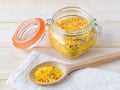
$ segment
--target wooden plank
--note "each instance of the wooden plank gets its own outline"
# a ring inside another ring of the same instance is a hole
[[[12,1],[8,0],[10,1],[5,0],[7,1],[2,1],[0,4],[1,8],[0,9],[0,13],[4,13],[6,15],[1,17],[3,18],[0,18],[1,21],[20,21],[26,19],[24,18],[37,17],[41,17],[45,19],[51,15],[52,15],[54,11],[55,11],[60,7],[66,5],[72,5],[76,2],[71,1],[70,0],[68,4],[68,0],[67,0],[63,2],[54,0],[50,0],[52,1],[50,2],[47,0],[41,1],[43,0],[37,0],[33,1],[25,0],[26,1],[20,0],[22,1],[16,0],[10,0]],[[10,19],[9,17],[10,15]],[[50,8],[52,9],[49,9]]]
[[[6,83],[6,80],[0,80],[0,90],[15,90],[12,86]]]
[[[111,0],[96,0],[98,1],[94,0],[76,0],[72,1],[68,0],[50,0],[52,1],[46,0],[36,0],[32,1],[26,0],[0,0],[0,22],[20,22],[28,18],[36,17],[40,17],[45,19],[50,18],[51,18],[55,11],[63,7],[68,6],[78,6],[82,8],[83,8],[91,13],[94,17],[98,18],[99,21],[120,21],[120,9],[119,5],[120,1],[118,0],[115,1]]]
[[[102,29],[102,34],[97,43],[96,47],[120,47],[120,34],[119,36],[120,30],[120,23],[112,22],[107,22],[109,23],[103,22],[98,23],[102,26],[103,30]],[[11,48],[14,48],[13,44],[12,46],[12,42],[11,40],[13,35],[16,30],[16,29],[20,23],[1,23],[0,26],[0,38],[1,36],[0,41],[0,46],[4,48],[6,47],[9,48],[7,47]],[[44,39],[38,44],[40,45],[36,47],[51,47],[51,46],[48,39],[47,34]]]

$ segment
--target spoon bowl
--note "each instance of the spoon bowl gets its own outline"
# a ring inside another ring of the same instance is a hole
[[[29,76],[30,80],[34,82],[35,83],[42,85],[50,85],[55,84],[59,82],[64,79],[67,75],[68,73],[68,69],[67,64],[59,63],[61,62],[51,61],[46,61],[48,62],[44,62],[40,64],[39,64],[35,67],[33,68],[29,74]],[[63,75],[57,80],[53,82],[43,83],[42,83],[35,79],[34,74],[37,69],[38,71],[39,66],[40,68],[42,66],[53,66],[59,69],[63,72]]]
[[[69,73],[73,71],[78,70],[84,68],[91,67],[99,65],[110,62],[115,60],[119,60],[120,58],[120,52],[118,52],[116,53],[110,54],[102,56],[96,57],[91,59],[85,60],[83,60],[77,63],[73,64],[64,64],[59,62],[53,61],[44,62],[40,64],[33,68],[29,74],[29,76],[30,80],[34,82],[35,83],[42,85],[50,85],[55,84],[59,82],[65,78],[68,74]],[[35,71],[40,67],[42,66],[53,66],[62,70],[63,74],[63,76],[62,76],[57,80],[53,82],[43,83],[40,82],[35,79],[34,76]]]

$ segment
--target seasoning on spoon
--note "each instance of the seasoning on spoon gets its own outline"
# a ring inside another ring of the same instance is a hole
[[[63,73],[60,69],[53,66],[42,66],[40,67],[35,71],[34,76],[36,80],[42,83],[54,82],[55,81],[59,79],[63,74]]]

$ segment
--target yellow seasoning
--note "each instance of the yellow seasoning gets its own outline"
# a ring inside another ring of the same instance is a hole
[[[35,71],[34,76],[36,79],[38,81],[42,83],[44,83],[53,82],[59,79],[63,74],[63,73],[60,69],[53,66],[42,66],[40,67]]]
[[[81,30],[88,26],[89,25],[89,21],[84,18],[77,16],[70,16],[66,18],[63,18],[59,20],[56,22],[57,26],[66,31],[70,31]]]

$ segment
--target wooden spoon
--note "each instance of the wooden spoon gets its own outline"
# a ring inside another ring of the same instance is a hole
[[[81,61],[75,64],[65,64],[58,62],[54,61],[50,61],[42,63],[38,65],[34,68],[33,68],[29,74],[29,76],[30,80],[31,80],[35,83],[42,85],[50,85],[55,84],[59,82],[65,78],[70,72],[80,69],[89,67],[93,67],[94,66],[103,64],[109,62],[120,59],[120,52],[116,52],[118,53],[115,53],[107,55],[101,56],[86,60]],[[44,65],[50,66],[51,66],[51,65],[56,67],[60,69],[61,69],[64,74],[61,78],[53,82],[43,83],[42,83],[38,81],[34,78],[34,74],[37,69],[42,66],[46,66]]]

